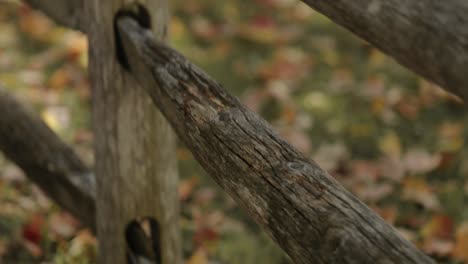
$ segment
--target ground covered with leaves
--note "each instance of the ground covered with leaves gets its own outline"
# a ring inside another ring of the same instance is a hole
[[[459,100],[413,74],[367,44],[295,0],[218,1],[201,0],[191,1],[173,1],[170,34],[171,44],[218,80],[232,93],[238,95],[249,108],[261,114],[291,143],[326,169],[352,192],[425,252],[441,263],[468,263],[468,150],[464,147],[468,134],[468,115]],[[51,128],[70,144],[91,167],[93,136],[90,127],[90,89],[87,77],[87,45],[85,36],[59,27],[42,15],[15,1],[2,1],[0,5],[0,81],[23,102],[35,110]],[[177,151],[181,174],[179,196],[182,203],[180,224],[183,237],[183,252],[188,264],[224,263],[240,264],[259,263],[292,263],[278,248],[215,184],[196,163],[189,152],[181,144]],[[15,165],[0,156],[0,263],[93,263],[96,255],[96,240],[92,233],[71,216],[56,206],[35,186],[30,183]]]

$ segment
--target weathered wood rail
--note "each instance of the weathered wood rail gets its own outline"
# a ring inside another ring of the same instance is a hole
[[[341,0],[301,0],[306,4],[328,17],[334,22],[346,28],[407,67],[428,80],[433,82],[450,92],[457,95],[466,101],[468,97],[468,39],[468,0],[452,0],[448,1],[432,0],[416,1],[394,0],[361,0],[357,1]]]
[[[37,116],[23,106],[0,85],[0,149],[7,157],[18,165],[26,174],[37,185],[60,206],[73,214],[85,225],[95,230],[95,177],[69,146],[62,142],[58,136]]]
[[[398,234],[398,232],[347,191],[327,173],[285,141],[261,118],[247,109],[221,86],[177,52],[155,39],[132,18],[125,17],[118,20],[119,32],[132,74],[145,89],[201,165],[220,186],[248,211],[256,221],[289,255],[297,263],[433,263],[430,259]]]

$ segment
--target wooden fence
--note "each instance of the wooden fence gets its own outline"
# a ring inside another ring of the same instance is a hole
[[[279,136],[262,118],[248,110],[219,84],[177,52],[154,35],[165,35],[165,27],[151,33],[150,12],[145,11],[144,4],[122,11],[123,3],[109,5],[112,17],[89,0],[28,0],[27,2],[63,24],[94,35],[82,18],[89,16],[83,12],[95,12],[94,17],[106,13],[102,23],[115,29],[117,38],[113,38],[113,59],[130,78],[147,92],[137,96],[149,97],[208,174],[249,213],[252,217],[282,248],[297,263],[432,263],[432,260],[399,235],[397,231],[346,190],[314,162],[308,159]],[[345,1],[303,0],[309,5],[373,44],[411,69],[464,99],[468,98],[468,15],[468,3],[463,0],[440,3],[436,0],[429,0],[424,4],[414,1],[381,0]],[[99,224],[99,210],[105,210],[107,199],[100,194],[99,183],[96,191],[95,178],[66,145],[36,117],[23,108],[10,96],[0,89],[0,111],[4,113],[0,119],[0,149],[23,169],[49,196],[92,228],[96,228],[96,202],[98,206],[98,234],[115,232],[121,225],[110,228]],[[123,262],[120,251],[112,261],[108,258],[119,245],[100,239],[100,243],[108,244],[101,262],[112,263]],[[173,257],[163,256],[167,263],[179,263],[176,252]],[[110,151],[104,147],[97,151],[97,163],[101,162],[99,157]],[[14,148],[20,144],[28,153],[20,153]],[[97,175],[110,171],[103,164]],[[169,248],[174,251],[178,248],[176,240]],[[97,69],[95,75],[110,73]],[[106,176],[105,181],[112,180],[112,176]],[[168,246],[163,238],[162,247]],[[116,100],[111,106],[123,102]],[[90,53],[96,57],[102,54]],[[110,99],[102,99],[103,104]]]

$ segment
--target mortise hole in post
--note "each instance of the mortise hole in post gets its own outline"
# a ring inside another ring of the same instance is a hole
[[[125,230],[125,237],[127,245],[127,264],[140,263],[144,260],[149,261],[144,263],[149,263],[162,264],[160,233],[160,227],[157,221],[151,217],[145,217],[139,220],[133,220],[128,223]]]
[[[136,3],[132,3],[121,8],[116,14],[114,18],[114,24],[113,22],[114,30],[114,37],[116,53],[116,57],[119,63],[128,71],[130,71],[130,66],[121,41],[120,37],[117,23],[120,18],[125,17],[129,17],[135,19],[142,28],[151,29],[151,17],[148,11],[145,7],[140,4]]]

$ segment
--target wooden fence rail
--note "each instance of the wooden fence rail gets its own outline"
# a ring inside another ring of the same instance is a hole
[[[177,133],[209,175],[248,212],[287,253],[297,263],[433,263],[430,259],[398,234],[396,230],[385,222],[371,210],[347,191],[315,163],[304,156],[280,137],[262,118],[248,110],[216,82],[174,50],[156,40],[132,18],[125,17],[118,20],[119,32],[131,73],[145,89]]]
[[[35,183],[51,198],[64,209],[70,212],[84,224],[94,230],[95,226],[95,179],[91,172],[73,151],[70,147],[63,143],[57,135],[37,116],[28,109],[20,104],[17,100],[6,92],[5,88],[0,85],[0,149],[7,157],[18,165],[25,172],[29,179]]]
[[[334,22],[349,30],[390,56],[406,67],[430,81],[434,82],[450,92],[459,96],[464,100],[468,100],[468,74],[466,74],[468,67],[468,0],[455,0],[445,1],[435,0],[413,1],[391,0],[361,0],[357,1],[341,0],[301,0],[306,4],[328,17]]]

